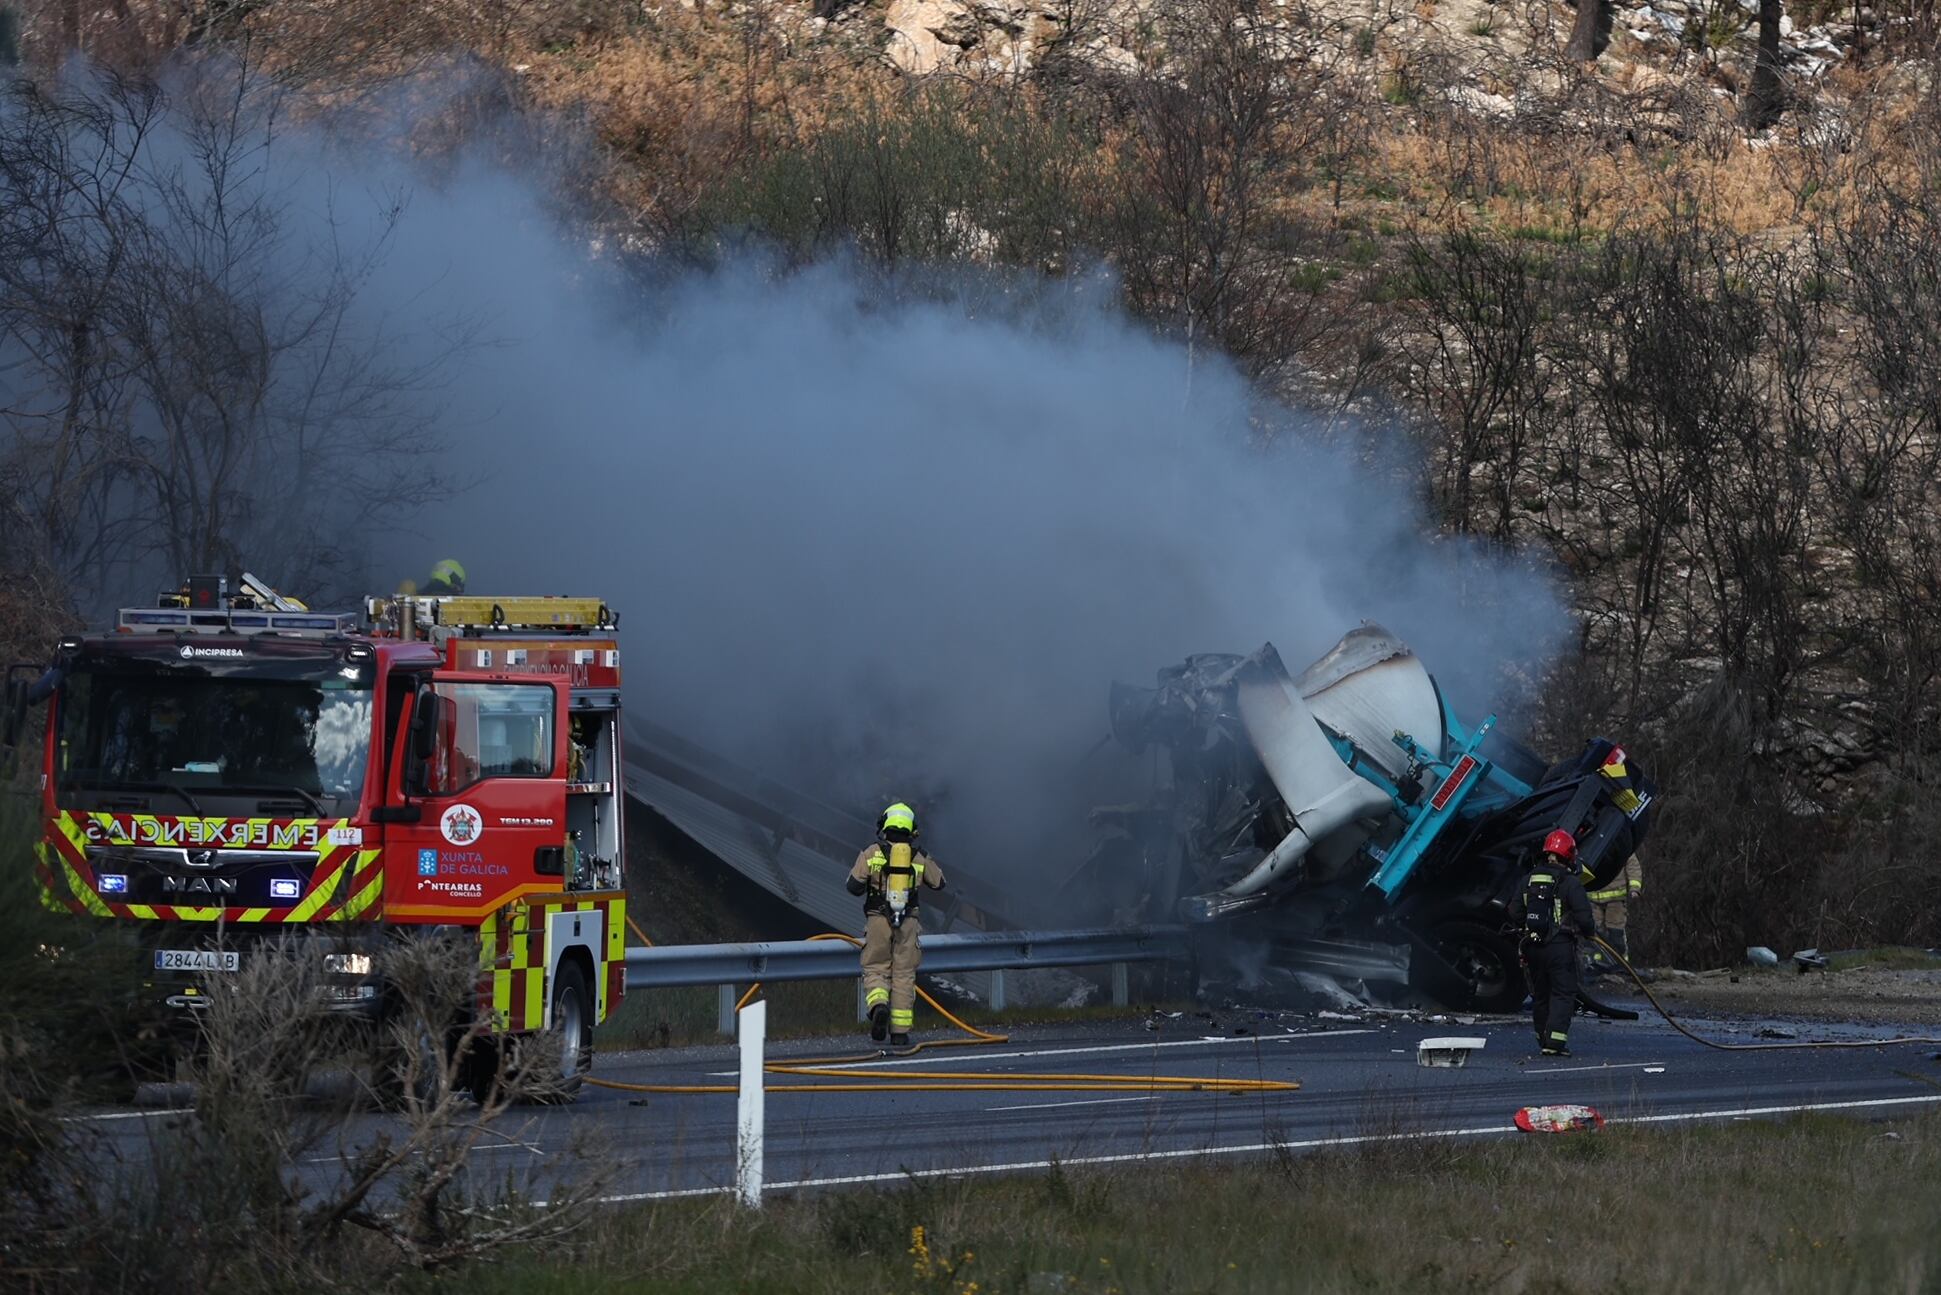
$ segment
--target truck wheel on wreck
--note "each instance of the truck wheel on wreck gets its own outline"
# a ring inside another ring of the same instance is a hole
[[[1421,992],[1453,1007],[1493,1013],[1513,1013],[1519,1010],[1527,993],[1513,937],[1474,919],[1446,918],[1430,926],[1422,938],[1447,966],[1439,966],[1419,948],[1410,965],[1411,986]]]

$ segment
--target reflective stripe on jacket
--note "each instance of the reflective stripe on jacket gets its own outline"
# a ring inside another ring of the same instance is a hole
[[[1596,903],[1621,902],[1638,896],[1642,890],[1642,869],[1639,859],[1634,855],[1628,859],[1623,870],[1614,878],[1608,888],[1590,892],[1589,899]]]

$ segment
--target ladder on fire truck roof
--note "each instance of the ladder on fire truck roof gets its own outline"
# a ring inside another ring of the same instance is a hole
[[[537,632],[554,635],[571,635],[618,629],[618,616],[599,598],[540,596],[500,597],[466,595],[396,595],[367,598],[366,615],[374,630],[408,640],[441,639],[455,634],[476,635]]]

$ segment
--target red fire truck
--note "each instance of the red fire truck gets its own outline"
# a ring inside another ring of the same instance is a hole
[[[402,596],[367,599],[363,614],[314,612],[245,574],[234,592],[222,577],[196,577],[152,607],[122,609],[112,634],[63,640],[53,665],[33,683],[11,678],[9,713],[16,727],[30,698],[49,700],[39,794],[44,821],[36,865],[43,903],[83,918],[123,924],[137,935],[144,976],[167,1005],[189,1013],[272,936],[300,929],[325,961],[336,999],[351,1014],[381,1021],[392,999],[381,977],[383,942],[436,930],[477,939],[479,976],[474,1013],[501,1041],[551,1030],[559,1041],[557,1093],[570,1096],[591,1064],[594,1027],[619,1007],[625,988],[618,619],[599,598]],[[489,1087],[507,1047],[476,1048],[464,1082]]]

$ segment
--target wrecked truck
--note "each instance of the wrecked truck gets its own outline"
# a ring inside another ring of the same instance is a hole
[[[1136,799],[1093,810],[1102,837],[1070,887],[1099,906],[1098,917],[1188,923],[1202,977],[1256,984],[1266,975],[1292,975],[1301,985],[1400,982],[1449,1007],[1514,1012],[1525,994],[1511,907],[1544,836],[1561,827],[1577,838],[1579,864],[1592,890],[1609,881],[1645,840],[1658,792],[1633,755],[1607,738],[1592,739],[1574,756],[1553,765],[1498,730],[1494,715],[1471,727],[1458,718],[1423,663],[1396,636],[1370,623],[1351,633],[1295,678],[1270,643],[1248,656],[1202,654],[1160,671],[1156,687],[1112,686],[1111,731],[1140,784]]]

